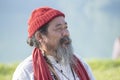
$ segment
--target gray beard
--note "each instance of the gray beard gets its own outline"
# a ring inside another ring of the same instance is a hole
[[[52,55],[57,62],[63,65],[73,64],[76,63],[75,59],[73,57],[74,53],[73,55],[73,49],[71,43],[71,39],[68,37],[64,37],[60,39],[60,42],[59,42],[57,47],[54,51],[53,55]],[[54,48],[50,48],[52,47],[48,44],[46,44],[48,50],[52,50]]]
[[[72,64],[74,60],[73,60],[72,56],[73,58],[73,49],[71,43],[69,44],[67,44],[66,47],[64,47],[61,45],[59,45],[57,49],[55,54],[57,55],[53,57],[59,62],[57,63],[59,63],[63,65],[65,65]]]

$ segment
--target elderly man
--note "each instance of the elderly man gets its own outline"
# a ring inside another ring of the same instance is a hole
[[[31,16],[28,22],[28,39],[27,43],[31,46],[34,46],[34,49],[31,56],[30,56],[26,59],[19,65],[14,73],[13,78],[13,80],[94,80],[90,67],[82,60],[84,59],[79,58],[74,54],[73,49],[71,43],[71,39],[68,37],[70,36],[69,33],[67,23],[65,20],[65,14],[55,9],[48,7],[42,7],[37,9],[36,9],[33,11]]]

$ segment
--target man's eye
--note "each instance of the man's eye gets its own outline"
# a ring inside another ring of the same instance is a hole
[[[67,29],[68,27],[69,26],[64,27]]]
[[[63,28],[59,28],[55,29],[55,31],[61,31],[62,29]]]
[[[63,28],[58,28],[59,31],[63,30],[61,29]]]

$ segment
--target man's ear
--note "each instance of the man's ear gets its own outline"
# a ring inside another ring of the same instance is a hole
[[[41,35],[40,31],[38,31],[35,33],[35,37],[37,41],[41,42],[42,40],[42,33]]]

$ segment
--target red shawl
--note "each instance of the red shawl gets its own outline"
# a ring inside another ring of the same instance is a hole
[[[42,54],[40,49],[36,48],[35,48],[33,52],[33,66],[34,70],[33,68],[34,72],[34,80],[52,80],[52,76],[51,75],[47,64]],[[77,66],[73,64],[72,66],[74,70],[78,76],[81,80],[90,80],[88,75],[83,65],[80,61],[75,55],[74,57],[77,61]]]

